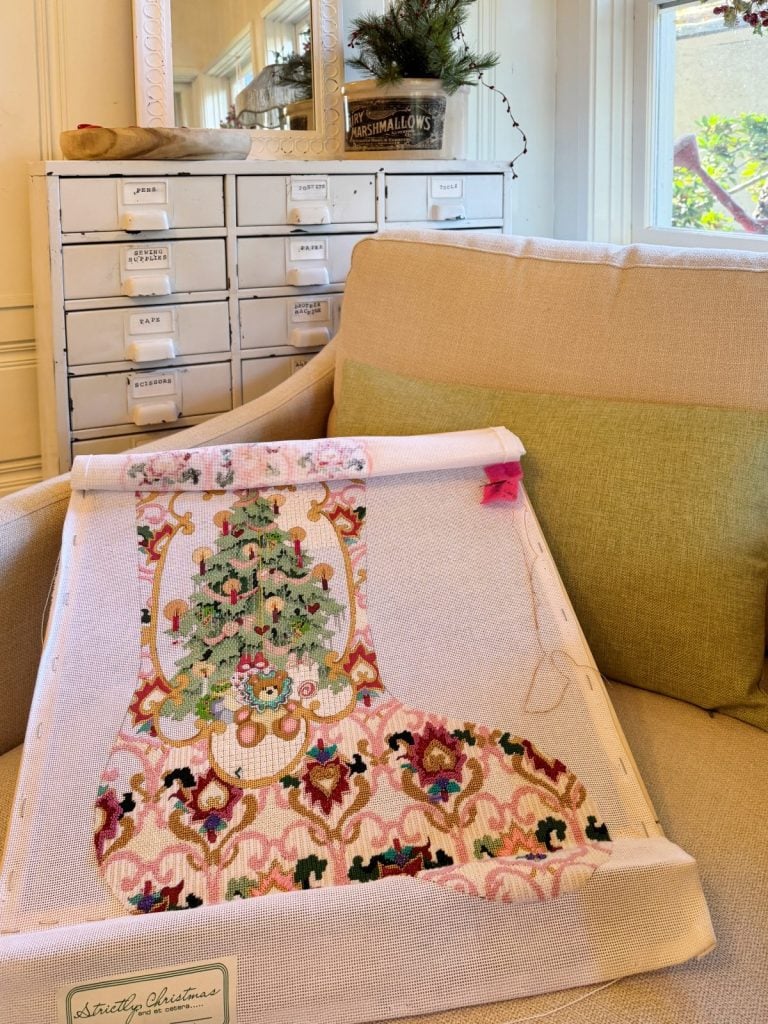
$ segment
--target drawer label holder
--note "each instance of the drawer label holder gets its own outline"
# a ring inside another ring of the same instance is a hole
[[[170,269],[170,247],[166,245],[147,245],[139,247],[128,247],[123,250],[123,267],[125,272],[131,273],[143,270],[165,270]]]
[[[464,198],[464,182],[462,178],[450,178],[432,177],[430,180],[430,199]]]
[[[302,300],[293,302],[291,308],[291,314],[290,319],[292,323],[303,323],[326,322],[330,320],[330,314],[329,301],[326,299],[317,299],[315,300]]]
[[[291,239],[289,242],[289,258],[292,262],[311,261],[322,261],[327,259],[327,239],[303,238],[301,239]]]
[[[149,310],[129,315],[128,331],[129,335],[141,335],[161,333],[170,334],[174,332],[174,320],[173,311],[169,309]]]
[[[291,177],[290,194],[291,201],[310,201],[327,200],[329,195],[329,184],[327,178],[313,178]]]
[[[171,396],[176,394],[178,389],[176,372],[172,371],[160,371],[151,373],[130,374],[128,378],[129,396],[132,401],[141,401],[161,396]]]
[[[167,204],[168,200],[168,184],[164,181],[134,181],[122,183],[122,202],[124,206]]]

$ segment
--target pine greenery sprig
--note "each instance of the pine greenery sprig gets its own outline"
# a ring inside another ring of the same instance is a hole
[[[301,54],[293,53],[275,64],[275,76],[278,84],[295,87],[296,99],[302,100],[311,98],[313,93],[311,48],[307,45]]]
[[[500,57],[494,52],[479,54],[460,44],[463,38],[462,27],[475,0],[393,0],[384,14],[367,14],[354,20],[349,45],[357,50],[356,56],[348,61],[349,66],[360,70],[373,77],[381,84],[394,84],[405,78],[438,78],[450,95],[462,86],[477,84],[479,74],[496,66]]]

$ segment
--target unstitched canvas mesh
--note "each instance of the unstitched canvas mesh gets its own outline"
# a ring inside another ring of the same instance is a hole
[[[589,984],[675,963],[710,950],[714,940],[694,861],[663,837],[518,477],[522,445],[508,430],[492,429],[429,437],[341,439],[77,459],[52,615],[35,697],[0,890],[2,978],[15,997],[9,1020],[52,1019],[55,991],[63,984],[227,955],[238,956],[238,1011],[240,1020],[313,1021],[320,1007],[339,1022],[381,1019]]]

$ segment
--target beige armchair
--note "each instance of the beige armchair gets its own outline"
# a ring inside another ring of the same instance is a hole
[[[340,334],[326,350],[292,378],[261,399],[155,444],[150,450],[324,435],[333,406],[335,372],[349,358],[422,379],[588,396],[768,409],[767,299],[768,256],[761,262],[737,254],[690,258],[682,251],[659,251],[653,280],[627,284],[633,260],[608,247],[433,234],[405,239],[391,236],[361,243],[356,250]],[[569,992],[435,1016],[424,1020],[491,1024],[524,1019],[572,1003],[553,1018],[566,1024],[752,1024],[768,1019],[768,818],[766,807],[768,733],[725,716],[646,691],[611,682],[608,689],[666,834],[698,859],[719,945],[706,959],[653,974],[630,977],[574,1003],[584,992]],[[0,822],[6,827],[43,632],[46,603],[55,571],[60,531],[68,499],[67,477],[60,477],[0,500],[0,614],[5,625],[5,655],[0,666]],[[726,276],[743,301],[738,366],[722,345],[735,326],[719,324],[714,306],[712,337],[666,333],[664,314],[682,292],[709,302],[715,273]],[[575,291],[567,278],[575,266],[622,266],[612,295]],[[658,331],[640,355],[628,325],[633,318],[658,318]],[[604,317],[617,317],[607,334]]]

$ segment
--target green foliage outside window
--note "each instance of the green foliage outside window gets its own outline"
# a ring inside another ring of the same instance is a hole
[[[713,116],[702,117],[696,123],[696,138],[703,167],[748,213],[760,219],[768,218],[768,115],[743,114],[732,118]],[[672,223],[673,227],[737,231],[743,230],[717,200],[698,175],[682,167],[674,167]]]

